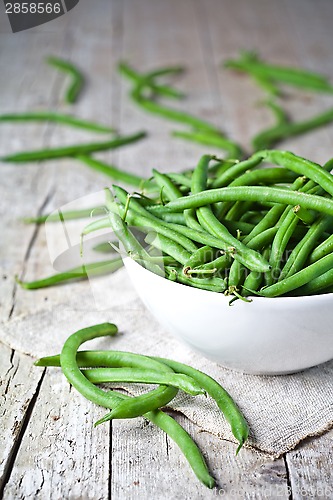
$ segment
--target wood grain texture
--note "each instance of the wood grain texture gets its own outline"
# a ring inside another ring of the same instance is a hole
[[[206,148],[169,137],[170,131],[178,126],[149,115],[134,106],[128,98],[129,85],[116,72],[117,61],[124,59],[143,70],[171,64],[186,64],[187,72],[175,82],[188,96],[176,106],[213,121],[248,150],[250,137],[271,122],[270,112],[256,103],[264,96],[248,78],[220,68],[224,58],[235,56],[242,48],[259,50],[262,56],[277,63],[303,66],[333,75],[331,18],[333,14],[332,3],[328,0],[267,1],[195,0],[139,0],[98,0],[92,9],[89,0],[81,0],[73,11],[53,24],[15,35],[0,34],[0,64],[1,112],[49,107],[112,125],[124,133],[145,129],[150,132],[147,140],[124,149],[96,155],[131,171],[149,175],[151,168],[180,170],[194,165]],[[219,488],[210,493],[198,483],[175,445],[156,428],[140,420],[114,422],[111,435],[108,425],[93,429],[92,424],[104,412],[72,391],[58,370],[42,371],[32,367],[31,359],[0,345],[2,430],[0,452],[0,470],[5,498],[98,499],[172,498],[207,499],[219,496],[232,499],[303,498],[314,494],[321,498],[333,498],[329,488],[332,483],[332,431],[304,443],[276,462],[246,449],[235,459],[234,445],[203,433],[181,416],[176,417],[195,438],[207,460]],[[13,279],[14,274],[33,279],[52,272],[45,229],[21,224],[20,217],[54,209],[104,187],[109,180],[68,159],[57,162],[18,166],[1,164],[0,211],[3,222],[0,256],[1,268],[1,321],[35,312],[46,306],[51,309],[74,293],[77,286],[89,295],[89,283],[32,292],[18,290]],[[91,134],[51,125],[8,125],[1,125],[1,153],[95,139]],[[61,100],[67,81],[42,61],[48,53],[70,58],[86,71],[87,85],[81,100],[71,109]],[[287,141],[282,145],[317,161],[325,161],[332,155],[332,126],[304,137]],[[328,96],[294,96],[287,101],[290,113],[302,119],[331,104]]]

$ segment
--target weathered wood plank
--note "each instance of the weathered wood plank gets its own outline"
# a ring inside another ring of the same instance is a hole
[[[104,410],[92,404],[71,388],[59,369],[48,369],[42,384],[40,393],[19,449],[12,473],[4,491],[4,498],[30,498],[39,499],[50,498],[54,499],[73,498],[104,499],[108,497],[109,457],[109,425],[100,426],[94,429],[92,423],[104,414]],[[42,369],[35,368],[36,373]]]
[[[332,448],[333,432],[332,430],[319,437],[310,438],[295,450],[289,452],[286,456],[286,463],[288,468],[289,480],[293,499],[298,500],[304,498],[326,498],[328,499],[333,497],[333,453]]]
[[[0,365],[1,369],[0,384],[0,408],[1,420],[0,447],[0,492],[1,492],[11,468],[16,453],[20,446],[20,442],[24,429],[25,423],[29,417],[29,413],[34,403],[33,399],[38,390],[38,386],[42,376],[43,371],[37,371],[32,365],[32,360],[30,357],[21,355],[16,353],[3,344],[0,344]]]

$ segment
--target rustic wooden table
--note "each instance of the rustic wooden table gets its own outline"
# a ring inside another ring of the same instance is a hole
[[[185,64],[188,72],[177,82],[189,96],[181,106],[216,123],[247,147],[251,136],[271,121],[269,111],[255,104],[263,98],[261,92],[246,78],[221,69],[221,61],[243,49],[258,49],[263,57],[276,62],[303,66],[333,75],[332,30],[333,4],[328,0],[298,0],[277,2],[273,0],[167,0],[100,0],[93,2],[81,0],[77,7],[64,17],[41,27],[12,35],[2,16],[0,34],[0,88],[1,112],[51,107],[68,111],[61,99],[65,84],[64,78],[42,61],[47,54],[54,54],[69,58],[85,69],[89,79],[83,97],[74,108],[75,114],[113,125],[125,133],[143,128],[151,132],[150,138],[136,145],[100,156],[128,170],[149,174],[152,167],[180,169],[193,164],[205,148],[169,138],[170,125],[139,110],[127,98],[127,87],[115,70],[118,59],[127,59],[139,68],[152,68],[167,64]],[[193,434],[206,454],[211,471],[218,479],[218,488],[210,492],[197,482],[175,446],[157,429],[138,421],[114,421],[108,434],[106,427],[92,428],[98,414],[93,407],[74,392],[60,374],[39,371],[32,367],[32,359],[1,344],[0,354],[1,382],[0,489],[5,499],[31,498],[35,499],[178,498],[186,499],[215,498],[332,498],[332,431],[305,441],[294,450],[274,461],[246,449],[235,459],[232,444],[203,433],[197,433],[194,425],[177,415],[178,420]],[[51,272],[44,228],[20,223],[20,217],[48,211],[102,188],[108,180],[71,160],[26,166],[1,164],[1,321],[9,321],[34,311],[45,301],[54,307],[67,293],[70,297],[83,283],[33,292],[22,291],[14,282],[15,273],[30,280]],[[1,126],[1,153],[72,142],[87,137],[71,130],[35,124],[30,126],[12,125]],[[285,147],[319,162],[332,156],[332,126],[305,137],[286,142]],[[317,97],[313,100],[296,98],[290,101],[290,108],[300,119],[328,106],[328,97]]]

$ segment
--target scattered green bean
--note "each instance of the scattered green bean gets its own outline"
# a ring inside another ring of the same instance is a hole
[[[54,56],[51,56],[46,59],[47,63],[55,67],[61,71],[66,73],[70,75],[72,81],[66,92],[65,97],[66,102],[72,104],[76,102],[79,96],[82,91],[84,84],[84,77],[77,67],[68,61],[62,59]]]
[[[114,272],[121,268],[123,264],[121,258],[118,257],[110,260],[87,264],[71,269],[67,271],[55,274],[45,278],[29,282],[16,278],[16,282],[24,289],[32,290],[37,289],[54,286],[64,282],[75,280],[80,280],[102,275]]]
[[[152,182],[147,179],[132,173],[119,169],[113,165],[107,164],[104,162],[95,159],[90,156],[89,155],[76,155],[76,159],[83,163],[92,169],[102,173],[114,180],[120,181],[148,192],[156,191],[156,186]]]
[[[42,121],[58,123],[71,126],[77,128],[103,133],[114,133],[115,129],[107,126],[96,123],[91,122],[84,119],[79,118],[69,115],[51,111],[39,111],[35,112],[17,113],[6,114],[0,115],[0,122],[29,122]]]
[[[106,141],[87,144],[80,144],[48,149],[16,153],[0,158],[0,161],[7,162],[20,162],[43,161],[51,159],[67,157],[71,156],[84,155],[99,151],[114,149],[137,141],[147,136],[145,132],[139,132],[134,134],[126,136],[120,136],[114,139]]]
[[[255,53],[243,51],[238,60],[229,60],[225,62],[225,66],[249,73],[255,77],[259,77],[269,83],[275,84],[279,82],[299,88],[316,92],[322,92],[333,93],[333,87],[324,76],[305,69],[281,66],[269,64],[261,61]],[[278,92],[274,86],[274,93]]]

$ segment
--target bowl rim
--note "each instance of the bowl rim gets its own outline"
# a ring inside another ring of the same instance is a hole
[[[191,293],[195,293],[203,295],[208,298],[208,296],[214,294],[215,297],[223,297],[222,301],[223,300],[229,301],[231,296],[227,296],[222,293],[201,289],[195,287],[191,287],[187,285],[169,280],[164,277],[158,275],[147,269],[130,256],[126,255],[127,256],[123,256],[123,262],[126,269],[130,274],[130,270],[128,270],[126,262],[131,261],[132,264],[138,268],[143,272],[149,273],[150,276],[157,280],[163,280],[167,286],[179,287],[183,287],[192,291]],[[314,300],[317,301],[326,299],[327,300],[333,300],[333,293],[328,293],[326,294],[320,294],[284,297],[279,296],[277,297],[273,297],[251,296],[252,302],[266,302],[270,301],[276,302],[278,299],[280,302],[285,301],[289,302],[294,301],[294,302]]]

